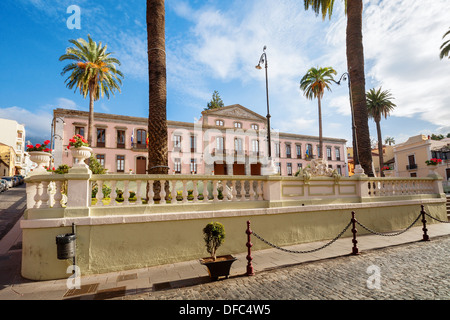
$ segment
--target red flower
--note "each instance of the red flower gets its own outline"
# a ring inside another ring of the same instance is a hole
[[[52,150],[48,148],[46,148],[42,151],[46,152],[50,152]]]
[[[43,144],[47,145],[51,142],[48,140],[47,140],[43,142],[45,143]]]
[[[27,145],[27,148],[33,148],[33,145]]]
[[[35,144],[37,145],[34,147],[39,148],[42,146],[40,144]]]
[[[67,149],[70,149],[70,145],[69,146],[68,144]]]

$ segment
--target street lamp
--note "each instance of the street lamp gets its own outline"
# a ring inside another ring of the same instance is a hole
[[[358,166],[358,169],[360,169],[359,155],[358,150],[357,138],[356,133],[356,128],[354,116],[354,111],[352,98],[351,87],[351,81],[350,76],[348,72],[344,72],[340,78],[339,81],[331,80],[334,82],[339,85],[341,85],[340,84],[342,80],[347,81],[348,79],[349,97],[351,111],[352,123],[352,127],[353,149],[353,157],[355,168]]]
[[[63,125],[65,125],[66,124],[63,118],[59,117],[53,117],[51,125],[51,140],[50,147],[52,151],[52,157],[54,161],[54,151],[55,137],[57,137],[61,140],[63,140],[63,139],[60,135],[55,133],[55,126],[58,119],[62,121]],[[49,167],[51,167],[51,163],[49,163]],[[51,159],[50,162],[52,161]]]
[[[267,129],[268,151],[268,155],[269,165],[266,172],[266,175],[276,174],[277,172],[276,168],[273,162],[273,160],[271,154],[271,132],[270,119],[271,117],[269,107],[269,103],[268,80],[268,67],[266,50],[267,48],[265,45],[263,49],[263,53],[261,56],[258,64],[255,69],[261,70],[262,68],[262,64],[266,65],[265,66],[266,91],[267,109]]]

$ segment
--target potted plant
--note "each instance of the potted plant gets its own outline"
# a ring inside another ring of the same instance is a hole
[[[73,161],[76,162],[73,166],[75,168],[90,168],[83,162],[87,159],[91,157],[92,150],[89,146],[88,142],[84,138],[84,137],[78,134],[76,134],[70,139],[69,140],[69,145],[66,147],[71,150],[72,155],[74,159],[78,159],[78,161]]]
[[[53,151],[47,146],[51,143],[48,139],[41,144],[31,145],[27,145],[27,150],[25,150],[29,153],[30,159],[31,161],[37,164],[37,168],[33,170],[33,174],[47,174],[47,169],[43,166],[49,164],[51,155],[51,151]]]
[[[436,176],[437,174],[436,170],[438,165],[442,163],[442,159],[434,158],[429,159],[431,160],[426,160],[425,162],[429,168],[429,176]]]
[[[223,276],[227,278],[229,277],[229,274],[232,263],[237,260],[236,258],[231,255],[216,256],[217,249],[222,245],[225,240],[225,230],[224,226],[220,223],[216,222],[212,222],[207,224],[203,230],[204,239],[207,251],[211,256],[200,260],[200,263],[208,268],[209,276],[214,280],[218,280],[218,278]]]
[[[391,177],[393,175],[394,171],[388,166],[385,166],[381,169],[383,173],[384,171],[385,176],[387,177]]]

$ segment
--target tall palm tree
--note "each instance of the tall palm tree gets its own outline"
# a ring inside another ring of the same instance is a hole
[[[313,68],[315,67],[309,69],[307,73],[303,77],[300,82],[300,89],[304,91],[304,95],[311,100],[317,97],[318,103],[319,127],[319,145],[320,149],[319,154],[319,158],[323,160],[323,147],[322,124],[321,99],[322,99],[326,88],[331,92],[330,83],[335,81],[334,80],[332,75],[336,75],[338,73],[331,67],[323,67]]]
[[[147,25],[148,55],[149,91],[149,106],[148,129],[148,174],[168,174],[168,137],[167,126],[166,103],[166,64],[165,41],[165,0],[147,0],[147,9],[146,13]]]
[[[367,104],[369,117],[374,119],[377,128],[378,140],[379,163],[380,169],[380,174],[383,178],[384,174],[382,169],[384,165],[383,152],[383,145],[380,122],[383,115],[386,119],[389,114],[393,111],[396,106],[391,100],[394,99],[388,89],[383,92],[381,86],[378,90],[370,89],[367,93]]]
[[[450,60],[449,52],[450,54],[450,39],[449,39],[442,44],[440,48],[441,50],[440,54],[440,58],[441,60],[445,57],[449,57]],[[450,28],[449,31],[446,32],[442,38],[443,39],[448,35],[450,34]]]
[[[347,65],[351,83],[351,90],[353,105],[356,130],[358,154],[360,163],[365,172],[369,176],[373,176],[372,163],[372,158],[370,144],[370,136],[365,91],[364,55],[362,37],[362,20],[363,0],[344,0],[347,19],[346,39],[347,57]],[[305,10],[311,8],[317,15],[321,13],[324,20],[327,15],[331,19],[334,6],[334,0],[304,0]]]
[[[73,61],[64,67],[61,75],[71,73],[65,82],[69,89],[75,88],[75,93],[78,89],[85,99],[89,95],[90,102],[89,107],[88,132],[87,137],[88,143],[92,145],[93,126],[94,118],[94,102],[105,95],[109,100],[111,94],[116,90],[120,92],[120,85],[123,83],[119,77],[123,78],[123,74],[115,67],[122,65],[118,59],[111,57],[111,53],[106,52],[107,46],[102,46],[102,42],[96,43],[88,34],[88,41],[81,39],[68,41],[75,46],[66,49],[66,53],[59,58],[60,61],[69,60]]]
[[[395,139],[392,137],[386,137],[385,140],[385,144],[389,144],[390,147],[392,144],[395,144]]]

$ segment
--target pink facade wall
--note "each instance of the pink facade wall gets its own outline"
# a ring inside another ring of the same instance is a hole
[[[233,163],[245,164],[245,174],[251,174],[251,164],[260,163],[264,166],[267,162],[267,143],[264,118],[256,119],[234,118],[221,115],[215,115],[208,112],[196,123],[189,123],[168,121],[169,174],[190,174],[194,168],[197,174],[213,174],[215,169],[214,163],[222,164],[227,167],[227,174],[233,174]],[[143,173],[137,171],[138,158],[147,158],[147,150],[132,148],[131,139],[134,132],[134,143],[137,138],[137,130],[147,130],[147,119],[103,114],[96,114],[92,147],[95,155],[104,155],[104,167],[111,173],[118,173],[117,156],[124,156],[124,173]],[[282,175],[288,175],[288,164],[291,164],[293,175],[298,169],[298,163],[304,168],[310,163],[305,156],[307,144],[311,144],[313,148],[313,154],[317,157],[318,138],[306,136],[272,132],[272,156],[275,162],[280,165]],[[55,149],[55,165],[60,165],[56,161],[60,157],[60,162],[72,166],[72,158],[66,147],[70,139],[75,133],[75,127],[84,125],[85,137],[87,133],[87,112],[57,109],[54,116],[63,117],[66,124],[55,132],[64,138],[60,147],[56,144]],[[326,157],[326,146],[331,148],[331,160],[327,161],[333,169],[340,169],[341,175],[346,175],[345,139],[324,139],[324,156]],[[95,132],[97,128],[105,128],[105,147],[97,147]],[[117,149],[117,130],[125,130],[125,149]],[[235,154],[235,138],[241,139],[243,153]],[[259,140],[259,154],[253,153],[254,140]],[[217,145],[217,137],[224,137],[223,149]],[[296,145],[301,145],[301,159],[297,159]],[[289,142],[291,146],[291,158],[287,157],[286,146]],[[195,148],[191,151],[191,136],[195,136]],[[277,158],[276,143],[280,143],[280,156]],[[340,160],[336,159],[335,148],[339,148]],[[216,120],[223,120],[223,126],[216,126]],[[241,123],[241,128],[234,127],[236,122]],[[254,124],[258,125],[258,130],[251,129]],[[195,159],[196,165],[192,164],[192,159]],[[178,143],[181,147],[177,148]]]

